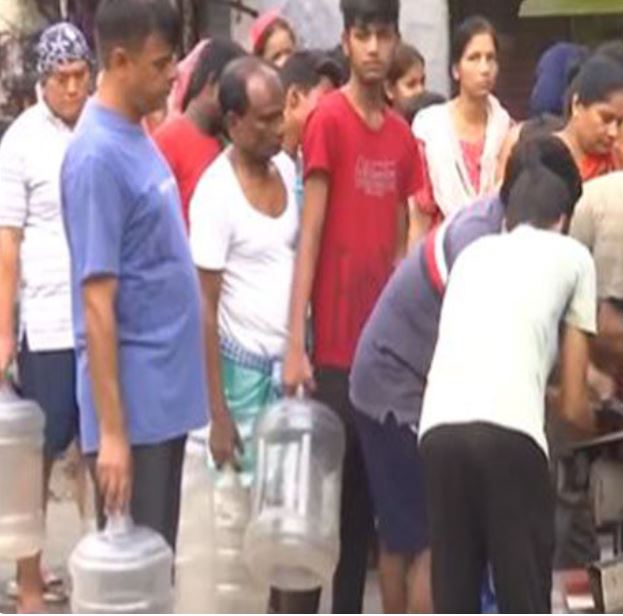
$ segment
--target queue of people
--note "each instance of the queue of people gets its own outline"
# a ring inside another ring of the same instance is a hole
[[[175,53],[180,33],[179,16],[168,0],[101,0],[96,19],[96,62],[82,34],[67,22],[48,27],[38,45],[39,102],[16,120],[0,144],[0,379],[16,356],[21,392],[38,401],[46,413],[45,468],[48,480],[53,463],[77,436],[96,486],[97,522],[123,510],[160,533],[175,550],[179,517],[181,480],[187,434],[210,423],[209,454],[213,467],[235,466],[248,490],[253,483],[253,427],[270,401],[303,392],[325,403],[340,417],[346,436],[341,498],[340,555],[332,586],[331,608],[334,613],[361,613],[371,544],[377,536],[382,607],[387,613],[423,612],[478,613],[490,579],[500,612],[550,612],[556,534],[550,466],[558,448],[545,435],[548,410],[585,437],[595,431],[591,391],[601,403],[620,394],[623,273],[617,248],[623,231],[617,207],[622,182],[617,149],[623,141],[623,60],[615,43],[593,52],[564,48],[579,64],[559,75],[546,112],[517,124],[494,95],[499,65],[496,29],[483,17],[471,17],[456,29],[450,60],[456,95],[448,101],[426,89],[426,59],[399,35],[400,0],[340,0],[344,26],[340,52],[302,49],[292,26],[278,11],[262,14],[251,31],[250,53],[231,41],[205,40],[184,62],[173,109],[168,103],[178,70]],[[43,569],[40,555],[17,563],[18,611],[39,613],[60,587]],[[267,609],[280,613],[316,613],[322,591],[295,592],[274,588]],[[168,118],[149,135],[143,119],[169,108]],[[549,71],[556,52],[539,66]]]

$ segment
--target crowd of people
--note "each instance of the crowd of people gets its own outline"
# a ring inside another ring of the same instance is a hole
[[[399,34],[400,0],[340,0],[344,26],[341,44],[332,50],[301,49],[294,28],[275,10],[260,16],[251,31],[250,52],[230,40],[205,40],[178,65],[179,17],[168,0],[100,0],[96,21],[96,55],[77,28],[63,21],[44,30],[38,45],[38,102],[15,120],[0,142],[0,380],[15,358],[22,395],[37,400],[45,412],[45,492],[54,463],[76,438],[95,482],[98,525],[117,512],[129,511],[136,522],[154,528],[175,548],[186,437],[209,423],[209,458],[216,470],[233,464],[250,490],[254,477],[253,427],[271,401],[304,392],[331,407],[345,427],[339,561],[332,585],[332,612],[361,614],[371,543],[378,536],[381,595],[385,612],[479,613],[490,584],[500,612],[550,612],[556,533],[550,455],[559,441],[595,433],[595,408],[618,396],[623,355],[623,219],[618,211],[623,185],[623,42],[610,42],[592,51],[566,44],[548,52],[539,66],[530,120],[512,119],[494,93],[499,69],[497,31],[485,17],[470,17],[455,30],[451,56],[452,99],[426,90],[426,58]],[[43,571],[40,554],[17,563],[16,590],[18,612],[40,612],[62,593],[57,579]],[[273,588],[268,609],[280,613],[316,613],[322,591],[291,592]],[[569,429],[553,443],[545,433],[550,414]]]

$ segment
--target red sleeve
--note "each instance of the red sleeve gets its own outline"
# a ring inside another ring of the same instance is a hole
[[[306,126],[303,139],[303,145],[304,177],[307,178],[310,173],[314,171],[324,171],[330,174],[334,167],[333,162],[333,145],[331,125],[331,116],[325,111],[324,107],[318,107],[312,114],[309,119]]]
[[[432,184],[430,178],[425,152],[425,145],[420,139],[414,139],[415,149],[416,147],[418,160],[416,189],[413,193],[417,205],[422,212],[428,215],[435,217],[440,216],[440,211],[435,201]]]

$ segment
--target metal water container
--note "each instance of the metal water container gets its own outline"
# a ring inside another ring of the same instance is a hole
[[[14,560],[34,555],[42,549],[44,540],[43,492],[43,450],[45,418],[39,406],[34,402],[19,398],[10,384],[3,382],[0,387],[0,559]]]
[[[270,407],[259,421],[256,431],[257,458],[251,518],[245,538],[245,558],[254,574],[272,586],[284,590],[307,590],[317,588],[331,581],[337,564],[340,544],[339,528],[343,458],[345,449],[345,435],[341,420],[327,407],[317,402],[300,398],[289,398],[276,403]]]
[[[134,525],[128,516],[111,517],[103,531],[90,534],[82,539],[71,554],[69,567],[72,583],[71,607],[74,613],[109,613],[113,614],[142,613],[173,613],[173,551],[159,534],[148,528]]]

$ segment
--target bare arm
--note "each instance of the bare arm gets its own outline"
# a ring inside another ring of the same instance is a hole
[[[329,188],[329,179],[325,173],[317,172],[311,174],[305,182],[305,197],[300,237],[293,282],[290,310],[288,347],[284,364],[283,379],[286,392],[292,394],[299,385],[313,386],[311,367],[305,352],[305,325],[313,284],[326,212]]]
[[[598,334],[592,342],[591,349],[591,355],[596,366],[613,377],[620,375],[623,368],[623,315],[620,310],[608,301],[602,301],[599,306],[598,319]]]
[[[594,417],[589,406],[587,376],[589,361],[589,336],[584,332],[570,325],[565,325],[563,329],[563,336],[561,349],[560,370],[560,404],[559,413],[563,419],[582,432],[591,433],[594,428]]]
[[[19,256],[22,237],[22,230],[4,227],[0,229],[0,382],[2,381],[15,353],[15,327],[14,318],[19,276]]]
[[[218,311],[222,282],[222,272],[199,269],[199,276],[202,289],[206,361],[207,365],[207,378],[209,391],[212,422],[210,436],[210,446],[213,457],[218,467],[228,462],[234,462],[236,448],[241,448],[240,439],[226,403],[222,382],[222,372],[220,354],[220,343],[218,329]]]
[[[127,508],[131,493],[131,457],[119,379],[117,323],[114,308],[118,285],[116,278],[108,277],[91,278],[83,284],[82,291],[84,306],[89,369],[100,432],[100,440],[97,464],[98,481],[109,513],[119,512]]]
[[[430,231],[432,224],[432,217],[424,212],[422,210],[415,200],[411,200],[409,206],[409,215],[408,249],[410,249],[414,246]]]
[[[406,202],[399,205],[397,220],[397,240],[395,262],[395,266],[406,256],[409,244],[408,245],[410,226],[409,202]]]

